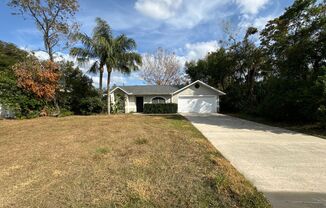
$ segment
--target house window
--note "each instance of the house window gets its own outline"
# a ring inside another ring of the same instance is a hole
[[[152,103],[155,104],[161,104],[166,103],[166,100],[164,98],[160,97],[155,97],[152,99]]]

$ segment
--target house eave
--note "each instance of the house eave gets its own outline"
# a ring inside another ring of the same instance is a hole
[[[172,93],[172,95],[174,95],[180,92],[181,92],[186,89],[197,83],[199,83],[207,87],[216,92],[220,95],[225,95],[227,94],[223,92],[203,82],[199,80],[197,80],[190,84]]]
[[[132,95],[132,93],[130,93],[119,87],[114,88],[113,90],[111,90],[110,94],[111,94],[118,89],[119,89],[128,95]]]

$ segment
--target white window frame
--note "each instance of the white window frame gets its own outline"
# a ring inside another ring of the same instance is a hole
[[[159,96],[156,96],[152,98],[151,101],[152,104],[163,104],[167,103],[167,99],[163,97]],[[155,98],[159,98],[164,100],[164,103],[153,103],[153,101]]]

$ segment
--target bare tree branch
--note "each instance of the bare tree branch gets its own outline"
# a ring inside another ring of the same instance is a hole
[[[60,43],[68,42],[70,34],[75,32],[76,27],[74,25],[75,23],[71,21],[75,13],[78,9],[79,5],[77,0],[13,0],[9,0],[8,5],[14,8],[19,10],[21,15],[26,14],[33,18],[37,27],[41,32],[43,36],[44,47],[49,56],[51,61],[53,61],[54,53],[54,48],[59,46],[59,42]]]
[[[147,83],[155,85],[181,85],[184,81],[184,77],[182,74],[181,64],[174,53],[170,53],[162,48],[158,48],[154,54],[146,54],[143,58],[143,65],[141,73],[141,76]]]

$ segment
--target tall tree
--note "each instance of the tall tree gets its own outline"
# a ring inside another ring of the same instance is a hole
[[[263,107],[266,115],[275,119],[298,120],[314,120],[318,115],[318,108],[323,105],[326,106],[326,100],[324,94],[326,88],[320,83],[326,83],[320,80],[325,80],[326,52],[326,0],[296,0],[281,16],[270,21],[262,32],[261,35],[262,48],[269,61],[269,66],[272,70],[272,76],[268,81],[269,92],[266,96]]]
[[[162,48],[158,48],[154,54],[146,54],[143,58],[143,65],[141,73],[142,78],[149,84],[158,85],[179,85],[184,81],[184,77],[182,75],[180,62],[179,61],[174,53],[170,53]]]
[[[13,13],[15,14],[26,15],[30,16],[34,20],[38,30],[40,30],[42,34],[44,44],[45,52],[47,52],[51,61],[54,61],[54,57],[55,49],[59,44],[61,42],[69,36],[71,32],[78,28],[78,25],[72,21],[71,21],[77,10],[79,6],[77,0],[10,0],[8,5],[18,10],[18,13]]]
[[[99,58],[98,65],[100,69],[105,65],[108,73],[107,80],[107,106],[108,114],[110,114],[110,88],[111,74],[113,70],[116,70],[128,74],[135,70],[139,70],[138,69],[142,62],[141,57],[138,53],[134,52],[135,47],[136,49],[136,44],[134,40],[124,35],[120,35],[116,37],[112,37],[112,32],[110,27],[106,21],[99,18],[96,19],[97,25],[94,29],[93,36],[94,37],[90,38],[88,36],[80,34],[76,36],[81,40],[85,47],[72,49],[72,53],[83,59],[86,58],[95,57]]]
[[[109,25],[103,20],[99,18],[96,18],[96,25],[93,31],[92,37],[87,36],[86,34],[78,33],[74,35],[74,39],[78,40],[82,43],[83,47],[75,47],[70,50],[71,55],[76,57],[79,62],[84,64],[90,61],[90,59],[95,59],[95,62],[90,66],[89,72],[94,73],[100,73],[99,82],[100,95],[102,95],[102,92],[104,68],[107,60],[108,54],[105,48],[101,44],[99,39],[104,38],[108,40],[112,39],[112,31]]]
[[[111,74],[114,69],[125,74],[129,74],[133,71],[138,70],[140,65],[142,64],[142,60],[141,55],[133,51],[136,47],[136,42],[132,39],[124,35],[120,35],[110,40],[108,35],[100,37],[100,42],[107,52],[106,66],[108,75],[107,78],[107,106],[108,114],[110,114],[110,86]]]
[[[237,80],[240,84],[244,84],[247,92],[247,96],[252,99],[254,95],[253,91],[254,89],[254,85],[257,80],[262,72],[263,56],[259,47],[257,47],[255,43],[249,38],[258,33],[258,29],[250,26],[247,30],[245,35],[242,41],[235,43],[230,46],[230,53],[235,64],[234,66],[234,70],[237,74]]]
[[[273,65],[273,71],[275,75],[283,76],[284,78],[298,80],[307,80],[310,78],[316,78],[318,72],[326,63],[326,0],[296,0],[293,5],[286,9],[285,13],[279,17],[272,20],[267,24],[261,35],[262,48],[268,56],[270,60],[270,64]]]

